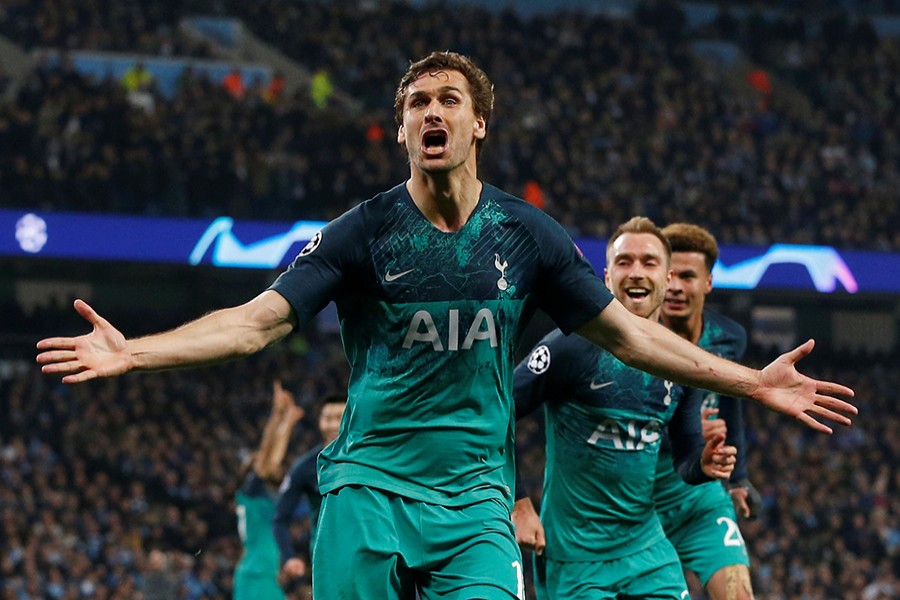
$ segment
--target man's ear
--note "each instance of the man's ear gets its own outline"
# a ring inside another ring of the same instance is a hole
[[[405,139],[406,139],[404,126],[400,125],[398,129],[397,138],[397,142],[402,145],[405,144]]]
[[[486,123],[484,117],[478,117],[473,125],[474,133],[475,137],[480,140],[485,138],[486,134]]]

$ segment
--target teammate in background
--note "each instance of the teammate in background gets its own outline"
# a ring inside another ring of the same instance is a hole
[[[725,434],[716,435],[704,445],[699,419],[701,394],[631,368],[580,336],[565,336],[557,329],[544,338],[515,370],[514,387],[517,418],[544,404],[546,420],[547,458],[541,516],[547,541],[543,554],[535,559],[535,581],[540,599],[648,598],[681,600],[689,594],[677,553],[664,534],[652,497],[661,433],[670,426],[681,473],[694,484],[728,476],[734,465],[736,448],[724,446]],[[636,216],[616,229],[607,245],[606,285],[628,310],[642,318],[658,320],[670,273],[670,248],[660,229],[647,218]],[[517,487],[514,517],[518,538],[532,540],[539,536],[520,520],[521,513],[534,514],[531,500]]]
[[[754,516],[759,504],[759,495],[748,480],[741,403],[737,398],[708,393],[704,401],[702,420],[705,429],[715,428],[716,436],[727,431],[728,443],[738,448],[738,462],[728,484],[729,492],[717,482],[695,487],[685,484],[672,469],[671,455],[666,446],[661,450],[654,497],[666,534],[675,547],[685,568],[695,573],[713,600],[749,600],[753,597],[749,571],[749,559],[745,543],[738,527],[735,510],[744,517]],[[662,322],[683,338],[725,358],[741,361],[747,342],[745,329],[733,320],[704,308],[706,296],[712,289],[712,269],[718,257],[718,247],[715,239],[707,230],[695,225],[676,222],[661,230],[672,246],[672,273],[662,310]]]
[[[797,372],[794,364],[814,348],[811,340],[757,371],[707,353],[656,323],[634,316],[613,298],[560,225],[535,207],[477,179],[477,157],[486,136],[493,105],[493,86],[485,74],[463,55],[437,51],[410,66],[396,90],[397,141],[406,147],[410,171],[409,180],[355,207],[319,231],[271,287],[244,305],[218,310],[168,332],[129,340],[80,299],[74,307],[94,328],[88,335],[40,340],[38,359],[44,373],[63,375],[63,382],[74,383],[135,371],[202,365],[256,353],[306,323],[332,300],[337,304],[345,352],[351,366],[347,408],[337,440],[322,451],[318,466],[322,503],[313,556],[313,584],[316,600],[422,597],[505,599],[524,597],[521,557],[510,519],[514,463],[514,420],[511,389],[515,350],[524,326],[539,307],[565,332],[577,331],[631,365],[667,379],[728,394],[750,397],[819,431],[832,431],[815,417],[848,424],[856,408],[832,395],[853,395],[849,387],[811,379]]]
[[[252,462],[240,488],[236,495],[236,509],[239,535],[243,546],[243,553],[234,573],[234,600],[284,600],[285,596],[278,582],[279,566],[278,548],[271,527],[275,512],[274,493],[284,474],[283,462],[294,426],[303,414],[303,410],[294,404],[293,396],[282,388],[281,383],[276,380],[273,386],[273,410],[265,426],[259,448],[252,456]]]
[[[316,462],[321,451],[337,438],[341,421],[347,402],[346,395],[333,395],[325,397],[320,408],[318,426],[323,441],[309,450],[294,461],[281,484],[275,504],[275,514],[273,526],[274,535],[279,547],[282,567],[281,571],[287,581],[308,575],[308,558],[311,552],[306,557],[298,556],[289,530],[298,504],[304,496],[310,504],[310,542],[313,538],[321,502],[316,469]]]

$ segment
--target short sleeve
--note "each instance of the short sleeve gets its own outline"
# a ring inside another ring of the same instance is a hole
[[[342,287],[359,267],[365,255],[366,240],[363,231],[361,210],[357,207],[333,221],[316,234],[300,252],[289,267],[276,280],[269,288],[281,294],[292,306],[300,323],[308,322],[332,300],[339,294]]]
[[[542,219],[536,220],[532,232],[540,249],[542,261],[538,291],[539,305],[554,321],[567,336],[596,316],[612,301],[613,297],[593,268],[561,225],[541,212]]]

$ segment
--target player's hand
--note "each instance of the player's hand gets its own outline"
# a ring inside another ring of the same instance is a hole
[[[719,412],[718,408],[703,407],[701,410],[701,423],[702,437],[707,442],[720,434],[724,436],[727,432],[727,425],[724,419],[714,418]]]
[[[715,436],[706,442],[701,458],[701,467],[703,471],[708,477],[718,479],[727,479],[733,471],[736,463],[737,448],[734,446],[726,446],[724,433]]]
[[[286,560],[282,568],[282,573],[286,578],[291,579],[305,576],[307,573],[307,567],[306,563],[303,559],[296,557]]]
[[[300,420],[305,414],[304,409],[296,405],[294,401],[294,397],[292,393],[284,389],[279,379],[273,380],[273,413],[293,424]]]
[[[749,480],[745,479],[741,480],[729,486],[728,492],[732,500],[737,514],[743,518],[754,519],[758,516],[762,503],[762,498],[760,494]]]
[[[511,515],[515,530],[516,540],[524,550],[533,550],[536,554],[541,555],[546,545],[544,528],[530,498],[526,497],[516,501]]]
[[[37,347],[41,351],[37,357],[37,362],[42,365],[41,371],[46,374],[61,374],[63,383],[78,383],[101,377],[110,377],[129,372],[134,366],[133,356],[128,351],[125,336],[97,313],[83,300],[77,299],[74,304],[75,309],[93,328],[91,333],[76,337],[61,337],[47,338],[38,342]]]
[[[814,340],[809,341],[780,356],[762,370],[757,388],[751,396],[769,409],[792,416],[812,429],[825,433],[832,433],[832,429],[819,421],[814,417],[830,420],[843,425],[851,425],[851,419],[842,413],[854,415],[858,412],[855,406],[832,396],[838,395],[854,397],[853,390],[840,384],[816,380],[801,374],[795,368],[796,363],[811,352],[814,346]]]

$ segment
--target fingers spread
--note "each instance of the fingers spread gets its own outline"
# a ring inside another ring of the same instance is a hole
[[[76,360],[77,356],[73,350],[56,350],[52,351],[41,352],[36,358],[37,362],[40,364],[66,362]]]
[[[794,417],[811,428],[822,433],[830,434],[832,433],[832,429],[816,420],[805,412],[801,412]]]
[[[74,373],[84,369],[84,365],[78,360],[70,360],[72,361],[58,362],[54,362],[41,366],[41,372],[45,374],[57,374]]]
[[[71,384],[80,383],[91,380],[97,378],[97,373],[91,370],[86,370],[73,375],[68,375],[62,378],[62,382],[67,384]]]
[[[855,396],[855,392],[850,388],[837,383],[817,380],[816,383],[816,391],[822,394],[846,396],[851,398]],[[853,406],[846,403],[849,406]]]
[[[839,411],[853,415],[859,414],[856,406],[843,400],[819,393],[817,393],[815,397],[815,404],[826,407],[830,409]]]
[[[796,363],[801,359],[809,354],[813,349],[815,344],[813,339],[811,339],[790,351],[783,356],[792,363]]]
[[[70,350],[75,348],[75,342],[74,338],[68,337],[57,337],[53,338],[47,338],[39,341],[36,346],[38,350],[63,349],[68,349]]]
[[[80,299],[76,299],[74,302],[74,307],[76,312],[92,324],[95,324],[100,318],[94,309],[84,301]]]
[[[853,423],[850,418],[844,415],[819,405],[814,405],[806,411],[822,418],[838,423],[845,426],[849,426]]]

